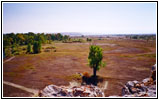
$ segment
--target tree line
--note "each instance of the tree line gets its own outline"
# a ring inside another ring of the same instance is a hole
[[[155,40],[156,39],[156,35],[152,35],[154,34],[150,35],[152,34],[148,35],[126,35],[126,38],[135,39],[140,39],[149,41],[150,40]]]
[[[50,34],[38,33],[36,34],[32,32],[27,32],[29,33],[20,33],[14,34],[16,33],[11,33],[3,34],[3,47],[4,53],[8,53],[9,55],[12,54],[16,54],[18,49],[16,49],[20,46],[24,45],[28,45],[27,50],[27,52],[31,52],[32,46],[33,44],[33,52],[35,53],[39,53],[39,51],[41,47],[38,47],[42,45],[41,44],[51,43],[53,41],[66,41],[70,39],[71,38],[67,35],[63,35],[60,33],[54,34]],[[38,48],[38,49],[39,50],[35,50],[36,49]]]

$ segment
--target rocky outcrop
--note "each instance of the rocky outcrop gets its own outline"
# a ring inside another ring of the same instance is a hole
[[[39,96],[42,97],[104,97],[104,94],[101,89],[96,86],[91,85],[77,86],[71,87],[67,86],[63,86],[49,85],[50,86],[46,86],[41,92],[40,90]]]
[[[152,67],[151,73],[152,71],[152,73],[150,77],[148,78],[143,79],[141,82],[137,81],[130,81],[126,83],[122,90],[122,93],[123,97],[156,97],[156,65],[155,65],[153,66]]]

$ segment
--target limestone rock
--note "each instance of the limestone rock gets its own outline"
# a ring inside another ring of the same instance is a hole
[[[151,77],[143,79],[142,82],[139,82],[135,80],[136,81],[128,81],[125,85],[122,90],[122,93],[123,97],[156,97],[156,66],[155,64],[152,68],[151,73],[152,71],[152,73]]]
[[[44,97],[104,97],[104,94],[102,90],[96,86],[91,85],[77,86],[72,87],[64,86],[48,85],[50,86],[46,86],[39,94],[39,96]]]

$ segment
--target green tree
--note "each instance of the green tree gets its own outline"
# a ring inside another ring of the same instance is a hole
[[[102,62],[103,56],[102,52],[102,48],[98,47],[100,46],[91,45],[90,48],[89,56],[88,57],[89,65],[92,69],[93,67],[93,76],[96,77],[96,71],[100,69],[100,68],[105,66],[105,64],[106,63]]]
[[[11,48],[5,48],[4,51],[4,55],[5,57],[9,57],[13,56],[12,51],[11,53]]]
[[[33,52],[36,53],[40,53],[41,51],[41,41],[35,41],[33,47]]]
[[[32,53],[32,45],[29,43],[27,46],[27,53]]]
[[[25,40],[24,35],[20,33],[16,34],[16,36],[17,40],[15,40],[19,43],[17,44],[23,45]]]

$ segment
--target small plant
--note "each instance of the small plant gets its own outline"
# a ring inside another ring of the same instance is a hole
[[[90,76],[88,72],[83,72],[83,74],[82,72],[83,76],[87,77],[91,77]]]

